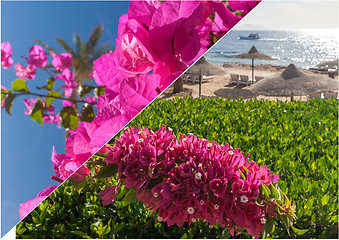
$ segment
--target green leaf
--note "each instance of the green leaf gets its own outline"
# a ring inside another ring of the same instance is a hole
[[[47,97],[45,99],[45,104],[47,109],[49,107],[56,97],[61,97],[60,93],[57,91],[52,91],[48,93],[49,94],[47,95],[51,97]]]
[[[81,236],[83,238],[90,239],[89,235],[88,237],[87,234],[80,231],[76,231],[78,230],[74,231],[71,231],[71,233]]]
[[[87,94],[91,93],[92,90],[96,88],[94,86],[82,84],[82,85],[79,86],[78,89],[79,96],[82,98]]]
[[[70,106],[66,106],[68,107],[64,107],[59,114],[59,115],[61,119],[61,123],[64,128],[67,129],[67,128],[72,130],[77,128],[77,127],[79,123],[79,119],[77,114],[77,110],[74,107]]]
[[[94,110],[92,105],[90,104],[85,103],[82,108],[81,111],[80,120],[83,121],[88,122],[92,122],[95,116]]]
[[[15,100],[16,94],[14,94],[9,90],[6,98],[5,99],[5,103],[4,101],[5,108],[8,114],[11,115],[11,111],[14,98]]]
[[[16,234],[17,236],[22,234],[27,230],[24,226],[23,228],[23,222],[19,222],[16,226]]]
[[[137,199],[136,194],[135,188],[131,188],[126,194],[124,200],[125,205],[128,205],[133,202]]]
[[[52,77],[48,79],[47,82],[48,82],[45,86],[41,87],[37,87],[37,89],[45,89],[49,91],[51,91],[53,89],[55,81],[55,78]]]
[[[328,203],[330,198],[329,195],[325,194],[322,198],[322,201],[321,202],[324,207],[327,203]]]
[[[101,95],[104,95],[105,91],[105,87],[103,86],[99,86],[95,88],[93,92],[93,94],[97,97]]]
[[[73,186],[76,191],[80,194],[81,191],[86,184],[87,180],[86,182],[86,179],[85,179],[81,181],[75,181],[71,180]]]
[[[6,96],[7,95],[7,91],[5,89],[1,89],[1,100],[3,100]]]
[[[283,222],[286,229],[289,235],[290,235],[289,226],[290,228],[290,223],[286,215],[281,215],[280,217]]]
[[[273,230],[274,221],[273,217],[269,217],[266,222],[264,230],[265,230],[266,234],[271,234]]]
[[[280,201],[280,198],[278,190],[277,191],[276,187],[273,186],[272,181],[271,184],[270,183],[269,188],[271,192],[271,196],[276,199],[278,200],[279,199]]]
[[[99,234],[103,236],[107,234],[111,231],[111,229],[109,225],[107,225],[105,226],[98,231],[98,235]]]
[[[108,178],[113,176],[117,173],[118,167],[118,165],[116,164],[109,164],[108,166],[104,167],[94,176],[92,177],[95,178],[100,179],[104,178]]]
[[[26,81],[22,79],[17,79],[13,82],[12,83],[12,91],[25,92],[29,92],[29,90],[26,84]]]
[[[309,229],[301,230],[296,228],[292,226],[291,225],[292,230],[298,235],[302,235],[309,231]]]
[[[264,183],[260,185],[261,193],[265,195],[266,199],[269,199],[271,194],[271,193],[268,187],[267,187]]]
[[[31,119],[43,125],[43,112],[44,108],[43,103],[40,98],[37,101],[31,110],[30,110],[29,114],[31,118]]]

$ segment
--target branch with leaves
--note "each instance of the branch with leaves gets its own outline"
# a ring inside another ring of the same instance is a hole
[[[103,25],[99,25],[93,29],[86,44],[80,37],[78,33],[74,39],[77,50],[73,51],[65,40],[57,37],[57,42],[68,52],[57,54],[55,50],[46,44],[38,40],[34,40],[48,50],[46,52],[42,47],[35,45],[30,49],[28,58],[25,58],[28,64],[26,68],[18,62],[14,67],[16,74],[19,78],[13,81],[11,88],[7,90],[4,86],[1,86],[1,106],[11,115],[13,100],[20,96],[34,96],[39,97],[36,99],[32,98],[23,100],[27,108],[26,115],[30,116],[32,120],[39,122],[42,126],[45,123],[61,124],[66,129],[76,129],[80,121],[91,122],[95,116],[97,100],[98,96],[104,94],[104,87],[97,86],[90,84],[84,84],[84,79],[88,82],[92,78],[88,75],[92,70],[92,63],[94,59],[98,54],[102,54],[110,50],[106,44],[97,51],[97,46],[103,30]],[[37,90],[42,91],[47,90],[47,93],[30,91],[27,85],[28,80],[36,79],[37,69],[44,71],[51,77],[47,79],[45,86],[37,87]],[[4,69],[11,67],[13,63],[11,46],[7,41],[1,44],[2,61],[1,62]],[[63,107],[58,114],[54,113],[55,107],[52,103],[55,99],[62,100]],[[55,90],[54,88],[57,79],[64,81],[64,85]],[[51,63],[47,63],[47,53],[53,58]],[[80,109],[77,105],[83,103]]]

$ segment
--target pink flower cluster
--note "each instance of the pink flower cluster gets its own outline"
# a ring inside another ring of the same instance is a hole
[[[12,54],[12,50],[11,46],[9,42],[4,42],[2,43],[1,44],[1,66],[5,69],[7,69],[12,66],[13,62],[13,59],[11,58]]]
[[[60,119],[58,114],[56,115],[54,114],[55,108],[55,106],[51,104],[43,114],[43,123],[47,123],[58,124],[60,125]],[[30,100],[28,99],[23,99],[23,101],[26,107],[27,107],[27,111],[24,112],[26,113],[24,114],[29,115],[32,108],[33,108],[37,101],[36,99],[30,98]],[[46,101],[42,100],[43,104],[43,107],[45,107],[45,102]]]
[[[235,226],[247,229],[248,233],[257,238],[263,229],[267,218],[271,216],[276,216],[274,212],[269,209],[270,202],[266,202],[259,190],[260,185],[264,184],[268,186],[278,180],[279,175],[273,175],[266,165],[260,167],[252,161],[248,161],[249,155],[244,156],[240,149],[234,149],[227,144],[223,145],[198,138],[194,135],[181,135],[178,141],[171,131],[162,126],[157,132],[146,129],[127,128],[113,146],[109,148],[106,157],[107,164],[118,164],[118,178],[123,181],[124,185],[129,188],[136,188],[138,200],[143,201],[147,207],[153,210],[158,210],[159,221],[166,221],[168,225],[176,224],[181,227],[186,220],[190,224],[196,222],[197,218],[212,224],[220,223],[222,227],[227,227],[234,230]],[[106,204],[112,202],[116,196],[116,189],[100,193]]]
[[[29,56],[28,58],[22,57],[27,60],[27,67],[25,67],[21,64],[19,63],[14,66],[14,67],[16,71],[16,75],[21,78],[29,80],[33,80],[34,79],[37,72],[36,68],[40,69],[45,67],[47,63],[47,59],[46,54],[43,48],[37,45],[33,45],[30,49],[29,52]]]
[[[14,68],[16,72],[16,75],[20,78],[29,80],[33,80],[34,79],[37,72],[35,66],[30,64],[26,67],[23,66],[23,65],[19,63],[15,65],[14,64]]]

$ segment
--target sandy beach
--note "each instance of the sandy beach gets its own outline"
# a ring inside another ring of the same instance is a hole
[[[257,95],[253,93],[248,89],[251,87],[244,85],[238,85],[231,82],[230,74],[248,75],[251,79],[252,71],[250,64],[230,63],[226,63],[222,66],[226,69],[226,75],[222,76],[212,76],[202,81],[201,94],[205,97],[220,97],[238,99],[236,98],[242,97],[244,100],[253,98],[273,100],[290,101],[291,97],[277,97],[271,96]],[[184,92],[177,94],[173,94],[173,87],[169,87],[161,96],[161,98],[167,99],[171,98],[175,96],[184,96],[191,95],[194,97],[198,96],[199,90],[199,83],[184,83]],[[274,75],[278,73],[282,73],[286,68],[285,66],[275,66],[263,64],[262,65],[258,64],[259,65],[255,65],[254,74],[255,76],[268,77]],[[323,76],[328,76],[327,72],[308,69],[300,69],[302,72],[310,74],[320,74]],[[303,96],[295,96],[294,99],[295,100],[307,101],[307,95]],[[338,76],[335,76],[335,80],[339,81],[338,80]]]

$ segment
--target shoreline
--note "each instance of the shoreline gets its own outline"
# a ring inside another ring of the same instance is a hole
[[[222,76],[215,75],[203,80],[201,86],[201,94],[204,97],[220,97],[236,99],[241,97],[245,100],[254,98],[261,99],[265,99],[274,101],[278,100],[283,101],[290,101],[292,97],[282,97],[274,96],[256,95],[249,90],[249,86],[236,84],[231,82],[230,75],[231,74],[247,75],[250,79],[252,75],[252,64],[232,63],[227,62],[222,65],[226,69],[226,74]],[[189,95],[197,98],[199,91],[199,83],[183,83],[184,92],[173,94],[173,86],[171,86],[159,97],[163,99],[171,99],[176,96],[185,97]],[[282,73],[288,66],[276,66],[269,64],[258,64],[254,66],[254,76],[268,77],[273,75]],[[320,74],[323,76],[328,76],[328,72],[311,69],[306,69],[298,68],[303,72],[309,74]],[[294,96],[294,100],[303,101],[307,101],[308,99],[306,95],[304,96]],[[333,79],[338,80],[338,75]]]

